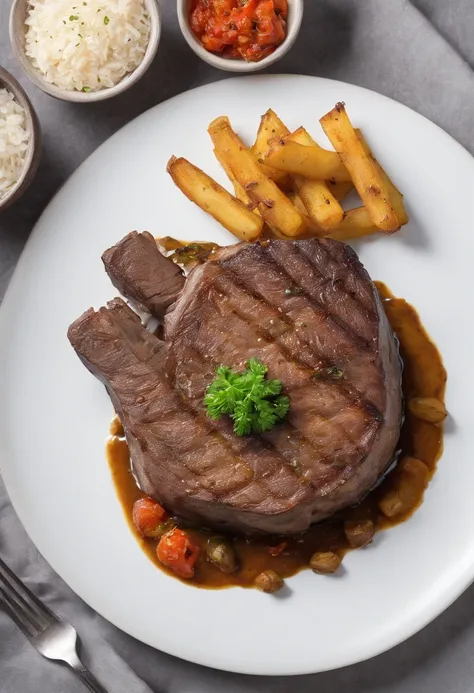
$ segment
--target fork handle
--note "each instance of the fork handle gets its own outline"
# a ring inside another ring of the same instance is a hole
[[[75,659],[68,660],[68,663],[73,670],[92,693],[108,693],[107,691],[93,675],[84,665],[78,656],[73,658]]]

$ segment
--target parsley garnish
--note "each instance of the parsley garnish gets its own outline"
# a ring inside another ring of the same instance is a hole
[[[110,20],[108,16],[104,16],[104,24],[107,25],[108,25]]]
[[[225,366],[217,367],[217,376],[208,388],[204,400],[208,415],[211,419],[218,420],[223,414],[231,417],[234,423],[234,432],[239,436],[247,435],[252,432],[262,433],[271,429],[288,413],[290,402],[288,397],[281,395],[282,385],[280,380],[265,380],[268,367],[256,358],[248,360],[244,373],[238,373]]]
[[[79,20],[79,16],[77,15],[70,15],[69,17],[69,21],[75,21]]]
[[[90,91],[90,87],[86,86],[83,86],[81,91],[86,93]]]

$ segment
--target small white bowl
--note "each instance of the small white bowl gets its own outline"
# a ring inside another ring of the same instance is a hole
[[[22,170],[18,179],[14,186],[9,190],[7,194],[0,198],[0,213],[10,205],[21,197],[32,181],[38,168],[41,156],[42,146],[42,136],[40,124],[35,111],[29,99],[24,90],[17,80],[9,73],[0,66],[0,88],[6,88],[14,97],[16,101],[25,111],[25,125],[26,129],[29,134],[29,139]]]
[[[191,29],[189,19],[191,0],[177,0],[177,8],[179,24],[184,37],[188,44],[198,57],[214,67],[231,72],[255,72],[265,68],[281,59],[292,47],[298,35],[301,25],[303,14],[304,0],[288,0],[288,8],[287,33],[284,40],[273,53],[257,62],[248,62],[242,59],[225,58],[206,50]]]
[[[144,74],[150,66],[156,54],[160,39],[161,29],[161,21],[160,12],[157,0],[144,0],[150,20],[150,32],[148,44],[145,54],[141,63],[134,71],[127,75],[117,84],[112,87],[96,91],[84,92],[67,90],[47,82],[39,71],[35,68],[25,52],[25,21],[28,9],[28,0],[14,0],[11,8],[9,26],[10,39],[13,50],[21,65],[27,77],[38,87],[46,93],[60,100],[85,103],[100,101],[113,97],[124,92],[134,85]]]

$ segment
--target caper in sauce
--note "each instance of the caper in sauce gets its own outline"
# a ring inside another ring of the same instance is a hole
[[[238,562],[236,553],[230,541],[224,537],[218,536],[209,538],[206,549],[206,552],[208,560],[219,568],[224,573],[229,574],[235,572],[238,568]]]

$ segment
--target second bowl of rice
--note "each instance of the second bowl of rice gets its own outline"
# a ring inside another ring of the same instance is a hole
[[[37,115],[25,91],[16,79],[0,65],[0,213],[21,197],[32,181],[37,171],[41,156],[42,144],[42,136],[41,129]]]
[[[10,15],[10,39],[15,53],[29,79],[45,92],[52,96],[66,101],[85,102],[104,100],[124,92],[139,80],[149,67],[157,51],[161,30],[161,23],[157,0],[14,0]]]

